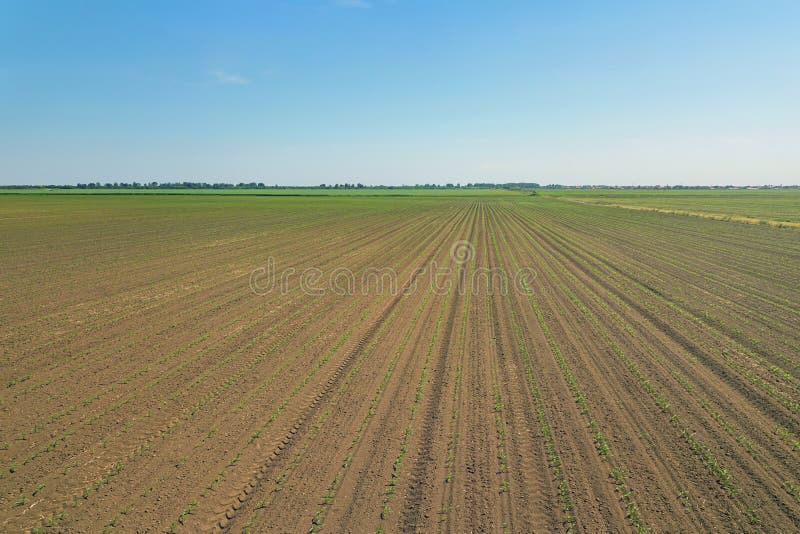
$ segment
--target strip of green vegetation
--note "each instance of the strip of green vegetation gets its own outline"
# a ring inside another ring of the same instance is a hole
[[[766,221],[791,222],[800,222],[800,188],[762,189],[722,189],[660,190],[618,189],[607,188],[603,189],[555,189],[541,190],[540,195],[580,202],[613,206],[627,206],[733,217],[751,218]]]

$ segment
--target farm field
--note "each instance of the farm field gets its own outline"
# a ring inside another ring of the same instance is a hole
[[[240,532],[699,531],[800,531],[800,230],[635,210],[506,192],[466,196],[312,197],[0,194],[0,531]],[[752,197],[754,216],[794,218],[797,206],[776,210],[768,197]]]
[[[549,190],[546,195],[576,202],[653,210],[720,219],[730,219],[753,223],[791,223],[785,226],[800,226],[800,189],[758,189],[754,190],[740,189],[639,190],[601,189],[578,190]]]

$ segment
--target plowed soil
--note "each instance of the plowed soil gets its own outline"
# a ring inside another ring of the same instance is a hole
[[[429,198],[5,197],[0,207],[0,531],[136,532],[454,532],[799,531],[800,515],[800,230],[521,196]],[[362,283],[375,268],[394,273],[393,283]],[[256,275],[270,264],[278,278],[272,288]]]

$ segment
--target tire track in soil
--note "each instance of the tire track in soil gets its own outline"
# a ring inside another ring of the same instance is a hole
[[[554,520],[560,507],[557,487],[544,474],[549,471],[547,455],[540,440],[541,436],[535,434],[536,422],[535,408],[525,375],[521,370],[526,366],[512,335],[519,327],[516,319],[522,313],[517,293],[521,288],[515,287],[511,262],[505,257],[495,234],[505,232],[501,222],[502,214],[491,208],[489,241],[485,246],[493,253],[490,264],[506,273],[505,292],[491,297],[494,336],[498,343],[497,353],[500,357],[498,364],[508,401],[504,406],[508,413],[512,431],[508,433],[509,457],[511,473],[516,484],[509,489],[513,502],[512,510],[519,516],[513,524],[553,531],[564,527]]]
[[[502,326],[499,301],[505,303],[507,296],[503,287],[507,281],[507,272],[503,271],[500,289],[493,286],[494,282],[487,280],[486,295],[481,295],[481,288],[471,284],[469,291],[475,292],[477,297],[485,300],[485,313],[490,337],[494,340],[489,356],[489,378],[494,390],[494,405],[498,470],[497,474],[500,479],[499,497],[501,516],[501,528],[505,531],[517,531],[516,525],[530,524],[530,520],[526,517],[526,505],[529,497],[521,466],[514,465],[511,456],[519,460],[523,455],[519,454],[514,436],[509,430],[517,428],[514,423],[517,406],[521,407],[520,399],[514,399],[509,373],[517,370],[507,359],[506,352],[509,346],[508,329]],[[502,264],[499,260],[494,235],[495,227],[493,213],[489,212],[484,220],[482,245],[484,249],[487,268],[502,269]],[[514,505],[518,502],[524,503],[521,507]]]
[[[325,519],[325,527],[332,527],[337,532],[350,532],[363,530],[367,523],[374,523],[377,529],[378,518],[367,516],[363,511],[380,508],[384,495],[383,479],[386,472],[391,470],[391,458],[386,454],[386,441],[402,440],[402,418],[409,403],[414,394],[414,377],[424,361],[414,357],[425,353],[425,344],[434,327],[437,309],[435,300],[427,299],[421,320],[415,323],[411,332],[417,334],[398,357],[398,368],[386,389],[386,394],[375,408],[375,416],[366,429],[362,444],[353,453],[352,463],[348,468],[334,502],[330,503],[330,511]]]
[[[254,489],[258,488],[264,474],[269,473],[270,465],[280,456],[284,456],[289,453],[296,442],[295,436],[308,430],[308,421],[315,417],[330,396],[334,388],[349,371],[359,356],[370,342],[374,340],[381,327],[392,314],[399,303],[403,302],[403,292],[394,295],[375,321],[371,323],[366,333],[360,337],[355,346],[339,364],[335,371],[317,394],[313,396],[311,402],[308,407],[296,421],[287,435],[283,437],[277,446],[262,464],[254,478],[250,480],[221,517],[205,527],[212,529],[218,528],[225,531],[233,519],[237,517],[237,512]],[[402,287],[409,287],[416,284],[418,277],[422,274],[422,270],[418,268],[413,271],[411,277]],[[433,259],[437,248],[419,265],[424,267]]]
[[[487,424],[485,414],[491,413],[491,404],[487,394],[485,377],[476,378],[476,362],[480,362],[482,354],[474,355],[479,351],[477,337],[479,320],[485,320],[485,314],[479,304],[480,300],[473,299],[469,285],[471,275],[479,259],[475,256],[466,270],[455,276],[458,283],[455,294],[463,296],[462,314],[458,345],[458,356],[456,360],[450,397],[453,399],[447,407],[452,425],[442,464],[432,476],[436,480],[442,481],[439,485],[441,492],[436,497],[439,504],[438,530],[470,530],[478,519],[494,524],[495,518],[487,518],[491,506],[484,506],[483,511],[476,511],[478,507],[474,500],[475,487],[499,487],[499,482],[492,482],[491,478],[496,474],[493,468],[496,458],[491,453],[492,445],[482,446],[483,440],[491,441],[496,439],[494,428]],[[478,231],[472,228],[469,241],[474,244],[482,238],[485,205],[480,204],[474,225],[480,224]],[[482,403],[474,399],[479,388],[482,392]],[[466,329],[467,323],[471,326],[468,333]],[[482,453],[484,461],[478,459]]]
[[[353,451],[351,464],[347,467],[341,484],[333,501],[325,505],[331,509],[325,520],[326,527],[333,524],[338,531],[352,531],[353,523],[360,522],[362,526],[369,521],[360,510],[371,508],[365,502],[373,501],[373,509],[380,506],[379,500],[384,497],[384,492],[376,491],[375,486],[381,487],[382,475],[381,466],[386,470],[391,470],[391,459],[384,454],[386,441],[392,433],[396,434],[403,428],[399,421],[404,413],[408,403],[397,400],[403,398],[408,400],[413,393],[414,378],[418,370],[423,367],[424,362],[422,358],[414,359],[413,354],[424,354],[424,351],[414,350],[408,357],[401,375],[408,378],[396,377],[403,386],[398,385],[386,400],[382,401],[381,408],[369,422],[363,439]],[[413,345],[415,349],[421,348],[427,340],[436,335],[434,324],[429,323],[415,340]],[[428,308],[427,318],[433,317],[440,299],[435,299]],[[361,451],[362,443],[370,442],[369,452]],[[473,218],[474,206],[469,208],[467,219]],[[353,480],[355,471],[359,474],[357,480]],[[428,296],[432,296],[432,288],[428,288]],[[346,502],[336,505],[343,498]]]
[[[463,443],[462,436],[468,436],[464,427],[464,414],[465,404],[463,391],[464,387],[463,374],[467,349],[467,334],[473,323],[470,312],[472,291],[467,291],[465,295],[458,342],[458,355],[456,363],[456,373],[450,410],[451,416],[447,459],[445,465],[447,472],[443,481],[442,494],[439,510],[441,517],[437,525],[437,532],[448,532],[453,531],[453,519],[455,507],[457,482],[462,455]],[[472,278],[477,260],[473,257],[469,262],[467,273],[468,281]],[[481,211],[481,221],[484,216]]]
[[[524,296],[524,307],[533,311],[519,315],[524,324],[522,329],[528,339],[528,346],[541,348],[534,371],[537,382],[540,386],[547,418],[551,423],[555,439],[564,445],[558,447],[567,484],[575,510],[575,527],[579,531],[593,531],[608,530],[627,523],[626,512],[613,483],[608,476],[610,465],[601,459],[583,413],[579,409],[578,405],[557,362],[540,320],[550,324],[559,315],[543,305],[551,300],[552,288],[543,281],[539,268],[537,268],[536,286],[532,287],[532,292]],[[519,234],[511,229],[499,233],[512,264],[516,267],[539,266],[540,262],[525,246],[518,246]]]
[[[137,388],[135,382],[126,388],[132,390],[132,395],[129,395],[127,398],[119,396],[112,400],[120,403],[120,399],[124,399],[129,402],[142,394],[142,390],[140,386]],[[96,398],[93,397],[95,401],[99,399],[102,395],[114,390],[119,384],[115,379],[110,387],[96,394]],[[88,413],[85,408],[80,410],[81,414],[84,418],[82,421],[85,423],[85,414]],[[64,427],[63,425],[60,427],[62,432],[70,426]],[[119,376],[120,372],[119,370],[116,370],[117,376]],[[272,304],[270,303],[265,303],[263,307]],[[142,376],[147,373],[143,373],[138,376]],[[114,366],[109,366],[110,370]],[[13,461],[13,457],[12,457],[10,461]],[[246,302],[244,306],[247,306]],[[256,312],[255,310],[251,314]],[[86,403],[83,404],[86,406]]]
[[[464,296],[457,285],[462,276],[464,265],[460,263],[456,268],[454,275],[455,284],[451,284],[449,295],[456,295],[448,304],[449,310],[440,337],[438,358],[432,370],[432,382],[420,426],[420,432],[416,448],[415,461],[411,469],[408,485],[400,516],[399,528],[406,532],[430,528],[431,519],[435,512],[432,508],[432,502],[440,501],[440,496],[432,493],[429,489],[436,486],[430,481],[436,477],[438,451],[433,450],[440,439],[441,427],[440,420],[450,415],[441,411],[441,403],[447,382],[451,346],[456,314],[460,308],[459,304],[464,300]],[[478,217],[476,213],[471,213],[472,221],[467,241],[473,242]]]
[[[380,473],[375,471],[375,462],[368,455],[365,459],[361,449],[363,444],[369,439],[369,435],[374,433],[373,427],[378,420],[386,424],[386,419],[399,416],[393,402],[389,404],[390,413],[380,415],[379,405],[389,401],[384,401],[374,408],[378,413],[374,413],[372,405],[362,419],[362,426],[355,430],[356,438],[347,449],[347,454],[343,463],[333,482],[328,487],[328,493],[324,498],[312,521],[312,530],[319,530],[332,521],[341,529],[342,522],[348,521],[347,512],[341,512],[344,506],[337,504],[343,494],[350,502],[352,512],[352,506],[364,504],[352,501],[352,491],[362,490],[368,496],[381,493],[369,488],[369,474],[364,472],[363,467],[359,475],[359,479],[355,489],[349,485],[348,477],[352,477],[354,470],[360,461],[369,463],[368,470],[374,473],[374,480],[376,484],[381,480]],[[299,463],[304,456],[310,460],[303,467],[307,477],[310,471],[314,473],[311,478],[324,470],[321,466],[319,470],[314,469],[314,461],[323,461],[331,454],[324,447],[326,440],[322,439],[319,444],[310,442],[293,463]],[[353,407],[345,405],[348,399],[340,390],[336,394],[335,402],[327,402],[328,410],[319,420],[326,419],[334,404],[337,408],[337,421],[330,420],[327,425],[333,432],[338,432],[348,424],[340,420],[347,413],[352,414],[352,419],[359,420]],[[264,505],[263,512],[257,509],[255,514],[251,514],[247,525],[257,522],[258,526],[252,528],[267,529],[274,528],[275,512],[269,513],[276,505],[269,501],[263,501],[258,505]],[[295,522],[298,517],[312,512],[293,509],[290,513],[282,509],[279,514],[283,517],[291,517],[288,521]],[[288,484],[292,481],[288,478],[283,478],[291,474],[296,478],[303,473],[293,474],[298,465],[289,465],[278,478]],[[312,484],[312,480],[303,480],[300,487],[295,486],[295,492],[306,492],[305,488]],[[373,439],[379,441],[386,439],[385,434],[379,431]],[[392,389],[392,385],[388,383],[386,388],[380,390],[381,396]],[[404,362],[409,373],[413,371],[412,361]],[[314,488],[325,486],[330,481],[322,479]],[[374,379],[380,376],[380,369],[372,372]],[[446,239],[440,242],[440,246],[436,249],[435,254],[441,249],[441,245],[446,244]],[[392,340],[388,337],[382,342],[385,347]],[[392,371],[393,367],[392,361],[398,362],[394,358],[387,364]],[[271,521],[269,525],[263,524],[268,517]],[[339,443],[329,444],[329,447],[337,447]],[[362,515],[359,521],[366,521]],[[401,347],[406,341],[400,340]],[[340,519],[339,513],[345,514]],[[422,302],[429,300],[426,296]],[[419,338],[417,343],[425,338]],[[313,428],[319,428],[320,423]],[[382,376],[386,379],[386,372]],[[422,313],[420,308],[417,313]]]
[[[152,442],[152,439],[160,437],[165,438],[172,433],[174,426],[178,421],[174,419],[170,421],[165,421],[165,427],[157,431],[156,434],[145,440],[146,444]]]

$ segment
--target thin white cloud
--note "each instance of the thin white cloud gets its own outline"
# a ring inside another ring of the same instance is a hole
[[[337,0],[336,3],[338,6],[346,8],[356,8],[365,9],[371,7],[371,3],[365,0]]]
[[[249,83],[248,79],[240,75],[235,73],[231,73],[220,70],[212,70],[211,74],[219,83],[226,84],[244,85]]]

